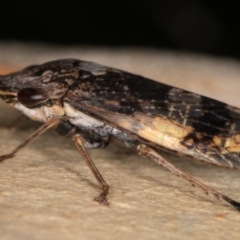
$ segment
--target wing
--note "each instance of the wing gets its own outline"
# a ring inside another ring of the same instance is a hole
[[[240,109],[230,106],[226,104],[200,95],[176,88],[139,76],[118,70],[104,67],[101,69],[98,64],[99,69],[96,73],[92,69],[79,67],[79,78],[71,87],[64,100],[76,109],[107,123],[111,126],[121,130],[141,141],[158,148],[178,154],[192,157],[210,163],[231,168],[240,168]]]

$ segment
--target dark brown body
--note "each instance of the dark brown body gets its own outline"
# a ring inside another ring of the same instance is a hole
[[[134,74],[88,62],[72,59],[65,59],[30,67],[20,72],[5,76],[0,76],[0,97],[32,119],[47,123],[53,119],[58,119],[58,132],[62,135],[79,134],[84,141],[83,148],[96,148],[106,146],[112,137],[124,142],[129,146],[141,150],[140,154],[151,158],[159,164],[188,180],[192,183],[193,179],[181,173],[161,159],[149,147],[159,148],[178,155],[191,157],[209,163],[230,168],[240,168],[240,109],[233,107],[221,102],[193,93],[157,82]],[[205,190],[205,186],[194,180],[194,184],[196,184]],[[74,138],[77,146],[81,145],[79,139]],[[218,198],[219,192],[211,192]]]

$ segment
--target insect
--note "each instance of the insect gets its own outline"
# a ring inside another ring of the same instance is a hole
[[[112,139],[123,142],[129,147],[135,149],[142,156],[149,158],[178,176],[186,180],[206,193],[226,201],[240,211],[240,203],[215,190],[177,168],[158,153],[155,149],[160,149],[177,155],[189,157],[208,163],[228,168],[240,169],[240,109],[212,99],[123,71],[90,62],[73,59],[63,59],[29,67],[19,72],[0,77],[0,96],[4,101],[32,119],[44,124],[10,153],[0,156],[0,162],[13,157],[14,155],[48,129],[54,127],[59,134],[65,136],[71,136],[78,150],[89,167],[101,187],[101,193],[94,199],[99,203],[108,205],[107,196],[109,192],[109,187],[87,152],[85,148],[105,148]]]

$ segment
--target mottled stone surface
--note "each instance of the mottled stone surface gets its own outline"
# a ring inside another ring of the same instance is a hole
[[[100,206],[92,200],[99,192],[96,181],[72,144],[71,140],[59,136],[53,131],[49,131],[32,144],[26,148],[16,157],[0,164],[0,235],[3,240],[17,239],[161,239],[238,239],[240,232],[239,224],[240,214],[227,204],[206,196],[199,190],[192,187],[187,183],[146,159],[140,157],[132,151],[120,145],[114,143],[107,149],[89,151],[99,169],[111,187],[111,192],[109,196],[110,207]],[[0,74],[34,64],[60,58],[77,58],[93,61],[142,75],[172,85],[186,89],[212,97],[240,107],[239,99],[240,75],[239,62],[229,59],[220,59],[207,56],[182,53],[176,53],[151,49],[112,49],[83,47],[59,48],[54,46],[34,45],[26,45],[14,43],[0,43]],[[240,187],[239,182],[240,172],[222,169],[195,162],[188,159],[182,159],[166,154],[166,158],[183,170],[236,200],[240,200]],[[39,125],[26,119],[18,120],[13,111],[0,102],[0,154],[7,153],[26,138]],[[6,124],[15,127],[5,128]]]

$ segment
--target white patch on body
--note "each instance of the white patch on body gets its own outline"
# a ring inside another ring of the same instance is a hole
[[[81,128],[91,129],[95,129],[93,128],[104,126],[104,123],[96,119],[85,114],[80,111],[75,109],[67,103],[64,103],[64,107],[65,113],[68,118],[68,119],[72,124],[77,126]]]
[[[106,72],[108,68],[99,64],[91,62],[81,62],[79,65],[79,69],[83,70],[84,71],[88,71],[92,73],[94,75],[99,76],[97,75],[102,75],[106,74]]]
[[[18,102],[14,104],[14,108],[15,108],[25,115],[32,119],[32,120],[42,122],[46,122],[51,119],[54,118],[60,118],[65,114],[63,108],[59,106],[53,106],[51,107],[43,106],[39,108],[33,108],[31,109],[26,107]]]

